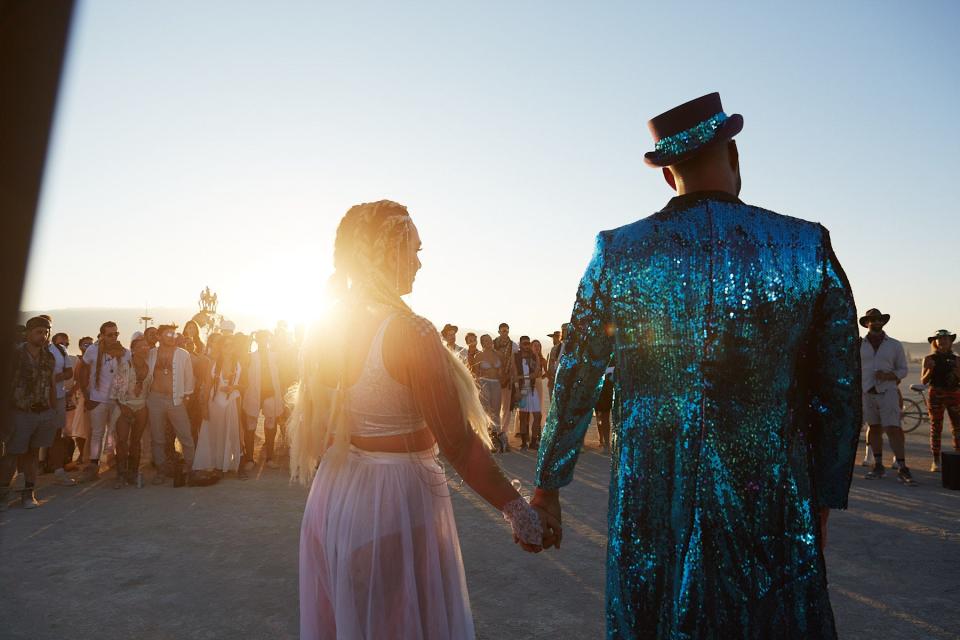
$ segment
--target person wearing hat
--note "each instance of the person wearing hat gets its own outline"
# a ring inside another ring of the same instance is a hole
[[[25,326],[25,341],[16,347],[13,354],[12,389],[9,397],[12,405],[12,429],[0,444],[2,448],[0,459],[0,512],[8,508],[10,485],[18,466],[24,474],[25,484],[21,494],[21,506],[27,510],[39,506],[35,493],[39,462],[39,449],[53,444],[57,426],[55,421],[57,400],[56,391],[55,358],[47,348],[51,325],[48,319],[38,316],[29,319]]]
[[[466,349],[456,344],[456,336],[459,330],[457,326],[448,323],[444,325],[441,331],[441,336],[447,349],[459,357],[462,361],[466,362]]]
[[[927,339],[933,352],[924,358],[921,374],[921,383],[929,385],[929,413],[931,422],[930,443],[933,460],[931,467],[932,472],[940,472],[941,436],[945,410],[949,416],[951,424],[954,450],[960,453],[960,358],[951,350],[957,335],[945,329],[941,329]]]
[[[609,366],[615,366],[613,409],[615,415],[608,518],[607,631],[608,638],[836,638],[823,553],[829,509],[846,509],[861,424],[857,316],[850,286],[823,226],[742,203],[739,153],[732,138],[744,127],[741,115],[727,115],[715,92],[684,104],[649,121],[656,146],[645,158],[678,194],[659,213],[600,235],[576,297],[538,460],[533,505],[549,517],[544,546],[559,546],[562,535],[559,489],[572,481],[574,468]]]
[[[864,477],[868,479],[881,479],[885,474],[883,463],[883,435],[885,432],[896,459],[898,480],[910,485],[915,484],[905,460],[905,439],[901,426],[901,413],[899,383],[908,375],[908,365],[903,345],[885,333],[884,328],[891,316],[874,308],[869,310],[859,320],[859,324],[869,330],[860,345],[862,402],[864,419],[868,425],[867,444],[873,456],[873,467]]]

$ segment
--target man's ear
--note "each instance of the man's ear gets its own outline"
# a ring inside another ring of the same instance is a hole
[[[669,167],[663,167],[662,170],[663,176],[668,185],[675,191],[677,191],[676,181],[675,177]]]
[[[739,171],[739,156],[737,146],[735,140],[730,140],[728,144],[728,162],[730,163],[730,167],[732,171],[737,172]]]

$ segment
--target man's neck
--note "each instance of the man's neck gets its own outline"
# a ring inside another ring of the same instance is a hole
[[[681,196],[693,193],[709,191],[717,191],[727,193],[737,198],[736,190],[729,184],[728,180],[722,179],[704,179],[690,182],[677,182],[676,194]]]
[[[35,357],[41,352],[42,348],[33,344],[29,342],[25,342],[25,347],[31,355]]]

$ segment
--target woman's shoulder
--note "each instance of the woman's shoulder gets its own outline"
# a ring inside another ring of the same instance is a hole
[[[410,311],[400,311],[394,317],[389,328],[398,330],[404,332],[413,337],[427,338],[434,337],[439,338],[439,334],[435,326],[427,318],[418,315]]]

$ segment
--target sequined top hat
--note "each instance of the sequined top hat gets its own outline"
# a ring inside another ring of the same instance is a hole
[[[655,150],[645,154],[645,163],[652,167],[663,167],[675,164],[689,158],[704,148],[715,143],[729,140],[743,129],[743,117],[739,114],[728,115],[724,112],[719,93],[714,92],[680,105],[655,117],[648,122],[648,127],[655,141]]]
[[[955,341],[957,336],[948,330],[944,329],[940,329],[932,336],[928,337],[928,343],[931,343],[938,338],[943,337],[948,337],[951,341]]]
[[[864,316],[859,319],[859,324],[865,328],[869,326],[870,321],[875,320],[880,320],[885,325],[890,319],[890,314],[882,314],[876,307],[868,310]]]

